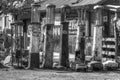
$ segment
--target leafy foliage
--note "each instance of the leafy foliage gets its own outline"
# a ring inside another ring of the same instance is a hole
[[[5,13],[3,14],[12,13],[17,13],[21,12],[22,9],[26,7],[24,6],[27,6],[32,5],[30,4],[34,1],[32,0],[0,0],[0,13]]]

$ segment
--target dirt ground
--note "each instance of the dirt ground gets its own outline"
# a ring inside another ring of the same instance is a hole
[[[0,69],[0,80],[120,80],[120,70],[118,71],[109,71],[99,72],[101,71],[97,72],[81,72],[69,71],[71,70],[67,71],[53,70],[38,69],[32,70],[16,69],[11,68],[9,69]],[[54,57],[55,60],[58,60],[58,54],[55,54]],[[74,55],[69,55],[71,56],[69,57],[73,59],[74,57]]]
[[[115,71],[99,72],[80,72],[68,71],[52,70],[37,69],[35,70],[18,70],[14,69],[8,70],[4,69],[0,69],[0,80],[120,80],[120,71]]]

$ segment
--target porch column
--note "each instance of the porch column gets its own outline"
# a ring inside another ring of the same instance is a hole
[[[47,23],[45,27],[45,40],[44,44],[45,48],[44,46],[45,58],[43,63],[43,67],[46,68],[52,68],[53,66],[53,59],[54,45],[53,32],[54,23],[55,19],[55,5],[51,4],[48,4],[47,7],[46,11],[47,13],[46,12],[47,19]]]
[[[28,68],[39,68],[39,62],[40,64],[39,57],[39,45],[40,41],[39,43],[40,37],[40,13],[38,8],[41,6],[36,3],[33,4],[32,4],[31,19],[31,31],[30,35],[31,33],[30,42],[30,49],[29,53],[30,53],[29,57],[29,61]]]
[[[64,5],[63,7],[62,5],[61,14],[61,32],[60,45],[61,50],[60,53],[60,66],[65,67],[69,67],[69,52],[68,39],[68,30],[69,32],[68,28],[69,22],[66,21],[66,14],[70,7],[68,5]]]
[[[119,51],[118,53],[119,49],[119,42],[118,44],[119,40],[119,26],[117,24],[118,18],[118,14],[119,13],[115,12],[114,23],[114,35],[116,40],[115,45],[115,58],[117,59],[119,55]]]
[[[92,51],[93,55],[92,53],[93,59],[94,60],[102,61],[100,60],[102,60],[102,33],[103,21],[102,16],[103,18],[102,13],[102,9],[98,8],[96,10],[96,26],[94,28],[93,41],[93,50]]]

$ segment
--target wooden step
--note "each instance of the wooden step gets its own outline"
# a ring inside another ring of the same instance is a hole
[[[115,52],[110,51],[106,52],[108,51],[102,51],[102,54],[113,55],[115,55]]]
[[[107,44],[108,45],[103,44],[102,47],[105,48],[115,48],[115,45],[111,45]]]

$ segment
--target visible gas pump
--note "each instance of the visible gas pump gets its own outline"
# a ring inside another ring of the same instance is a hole
[[[15,56],[18,67],[20,67],[20,63],[22,68],[22,56],[23,48],[22,50],[23,46],[23,42],[22,44],[23,40],[22,42],[23,38],[22,40],[23,32],[23,22],[21,21],[17,21],[11,24],[12,25],[12,29],[13,29],[15,30],[11,30],[15,32],[14,34],[15,42],[14,41],[15,45],[14,47],[15,49]],[[13,63],[13,57],[12,59],[12,65]]]

